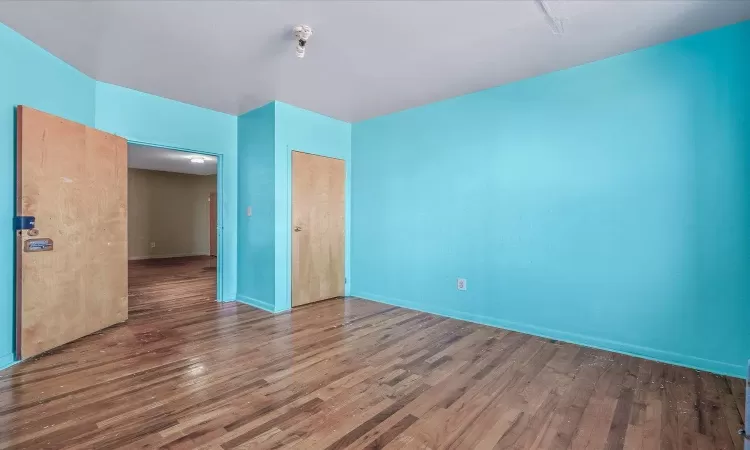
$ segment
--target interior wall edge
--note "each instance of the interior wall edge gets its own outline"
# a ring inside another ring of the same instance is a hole
[[[276,205],[274,161],[275,157],[275,101],[241,114],[237,122],[237,253],[237,279],[235,296],[231,298],[256,306],[257,301],[261,309],[272,311],[275,296],[276,258],[274,245]],[[252,208],[251,217],[245,213],[248,207]]]
[[[706,359],[653,348],[646,347],[584,335],[522,323],[503,320],[498,318],[471,313],[422,303],[384,296],[368,292],[354,292],[351,296],[427,313],[527,334],[543,338],[552,339],[587,347],[624,354],[645,359],[738,378],[745,378],[747,367],[719,361]]]

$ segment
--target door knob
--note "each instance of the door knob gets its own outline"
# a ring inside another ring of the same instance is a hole
[[[298,232],[302,230],[303,229],[299,226],[295,226],[294,229],[295,232]]]

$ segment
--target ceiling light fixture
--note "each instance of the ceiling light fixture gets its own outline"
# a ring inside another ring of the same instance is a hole
[[[296,40],[297,38],[296,54],[298,58],[304,58],[305,54],[305,49],[307,42],[311,36],[313,32],[312,28],[307,25],[296,25],[293,29]]]

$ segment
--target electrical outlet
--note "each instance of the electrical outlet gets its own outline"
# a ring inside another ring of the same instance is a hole
[[[154,248],[156,247],[156,243],[154,242],[150,242],[150,248]]]
[[[465,291],[467,290],[467,280],[463,278],[459,278],[457,279],[457,283],[456,285],[458,290]]]

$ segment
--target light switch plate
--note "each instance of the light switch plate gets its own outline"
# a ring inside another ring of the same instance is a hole
[[[246,211],[246,215],[249,217],[252,216],[252,207],[250,206],[248,206]]]
[[[463,278],[459,278],[457,279],[457,283],[456,285],[458,290],[465,291],[467,290],[467,280]]]

